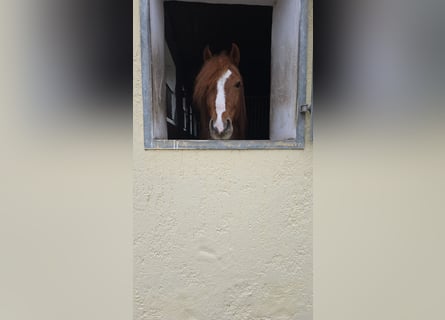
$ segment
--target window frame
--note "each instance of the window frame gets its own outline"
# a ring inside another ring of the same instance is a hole
[[[141,54],[142,90],[144,134],[144,145],[145,149],[166,149],[170,150],[181,149],[197,149],[222,150],[231,149],[235,150],[268,149],[286,149],[303,150],[305,147],[306,115],[312,111],[312,106],[308,103],[306,95],[307,85],[307,59],[308,37],[308,0],[295,0],[300,2],[300,8],[298,46],[297,103],[295,107],[297,116],[296,125],[296,138],[287,140],[193,140],[171,139],[160,139],[154,138],[154,125],[155,119],[153,109],[153,98],[152,83],[153,79],[152,68],[153,64],[152,61],[150,15],[150,0],[140,0]],[[236,1],[242,5],[243,1]],[[313,120],[311,115],[308,120]],[[247,5],[250,1],[244,1]],[[310,126],[312,130],[312,122]]]

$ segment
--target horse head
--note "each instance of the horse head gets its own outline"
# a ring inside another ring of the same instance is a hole
[[[238,68],[240,57],[240,52],[237,44],[232,44],[231,50],[228,54],[224,52],[218,55],[213,55],[208,46],[205,48],[203,53],[204,63],[195,81],[195,85],[193,99],[201,115],[201,139],[245,139],[245,132],[247,123],[246,114],[243,80]]]

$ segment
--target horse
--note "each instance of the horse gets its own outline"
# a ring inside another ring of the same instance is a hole
[[[245,139],[247,124],[243,80],[238,68],[240,60],[240,52],[238,46],[233,43],[229,54],[225,51],[217,55],[212,54],[208,46],[204,47],[203,56],[204,63],[195,80],[195,83],[193,96],[194,106],[200,115],[200,139]]]

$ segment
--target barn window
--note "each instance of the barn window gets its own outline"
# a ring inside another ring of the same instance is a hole
[[[141,0],[141,36],[145,147],[159,149],[165,148],[186,149],[252,149],[300,149],[304,148],[306,116],[310,107],[306,99],[307,9],[307,0],[215,0],[193,1]],[[238,43],[241,54],[240,71],[244,79],[248,127],[246,140],[198,140],[198,118],[192,107],[192,99],[194,80],[202,64],[202,51],[207,44],[214,53],[229,48],[232,42]]]

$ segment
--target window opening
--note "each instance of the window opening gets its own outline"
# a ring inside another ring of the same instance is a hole
[[[171,55],[175,65],[176,88],[181,88],[177,94],[182,96],[182,106],[181,110],[183,123],[177,125],[182,125],[182,131],[187,132],[190,139],[198,139],[199,119],[194,113],[192,106],[192,97],[195,78],[203,63],[202,53],[207,44],[213,53],[230,50],[232,42],[236,43],[240,49],[241,57],[239,68],[244,81],[248,126],[246,139],[253,140],[269,139],[270,85],[271,36],[272,20],[272,6],[264,6],[216,4],[169,1],[164,3],[166,54]],[[169,130],[168,139],[179,139],[184,138],[177,134],[178,130]]]

